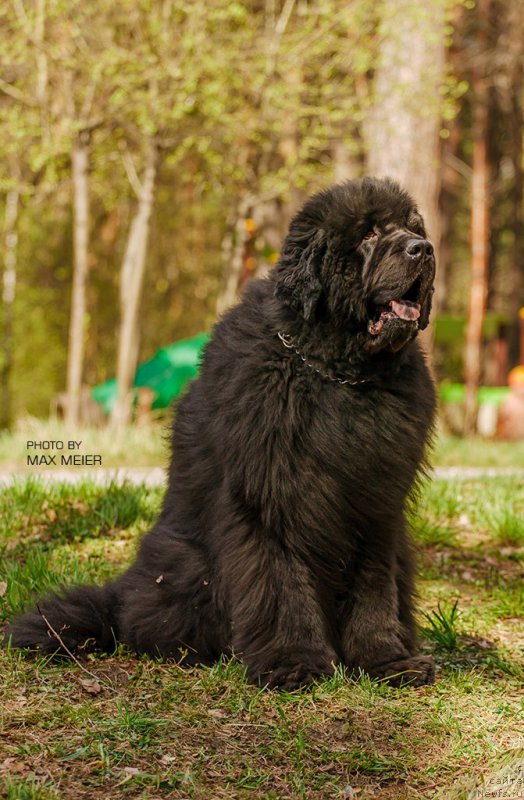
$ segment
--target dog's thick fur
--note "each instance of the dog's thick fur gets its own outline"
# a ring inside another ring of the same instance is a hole
[[[211,663],[222,653],[234,653],[245,662],[250,679],[290,689],[310,681],[341,663],[399,683],[403,676],[418,684],[433,680],[432,660],[418,655],[413,609],[413,561],[404,518],[406,504],[421,465],[434,414],[434,389],[415,335],[428,323],[435,263],[421,217],[409,196],[393,182],[368,178],[334,187],[313,197],[293,220],[277,266],[268,278],[250,282],[240,303],[217,324],[205,353],[201,372],[179,404],[176,414],[169,482],[160,518],[141,544],[137,559],[124,574],[103,587],[76,587],[39,601],[36,609],[17,618],[9,630],[14,645],[49,652],[61,649],[53,628],[70,651],[89,642],[108,650],[121,641],[135,650],[193,662]],[[401,301],[407,292],[407,306],[420,308],[418,321],[386,312],[391,300]]]

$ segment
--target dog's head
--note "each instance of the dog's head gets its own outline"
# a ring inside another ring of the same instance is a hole
[[[338,326],[345,326],[361,338],[363,347],[371,352],[381,350],[398,351],[428,325],[435,272],[434,246],[427,239],[423,220],[410,196],[390,179],[365,178],[339,185],[313,196],[291,223],[275,273],[277,297],[309,321],[328,319]]]

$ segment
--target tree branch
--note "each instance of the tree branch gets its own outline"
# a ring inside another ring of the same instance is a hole
[[[134,162],[130,154],[127,150],[121,155],[128,179],[139,201],[141,199],[143,192],[143,186],[136,170]]]
[[[0,77],[0,91],[18,101],[28,106],[35,106],[36,102],[20,90],[6,81]]]
[[[280,15],[277,22],[275,26],[275,33],[280,37],[285,31],[295,4],[295,0],[286,0]]]

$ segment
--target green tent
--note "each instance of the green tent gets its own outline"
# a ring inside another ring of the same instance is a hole
[[[209,334],[202,332],[191,338],[181,340],[158,350],[153,357],[139,366],[135,374],[134,387],[147,387],[155,392],[155,398],[153,402],[153,409],[159,409],[166,408],[183,390],[188,382],[196,376],[198,372],[201,354],[209,338]],[[102,407],[106,415],[111,412],[115,402],[117,393],[117,380],[113,378],[95,387],[91,391],[92,396]]]

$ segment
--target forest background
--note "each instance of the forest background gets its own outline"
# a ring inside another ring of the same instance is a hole
[[[122,388],[117,411],[122,422],[129,416],[128,391],[136,365],[170,342],[206,330],[235,299],[244,281],[272,267],[291,216],[308,194],[333,182],[366,174],[389,175],[401,181],[416,197],[439,255],[435,305],[442,328],[457,332],[440,338],[435,325],[427,341],[439,380],[465,381],[470,391],[465,426],[474,427],[476,384],[504,382],[499,359],[490,355],[501,330],[507,351],[507,369],[519,363],[519,310],[524,304],[523,105],[524,1],[372,0],[257,0],[246,2],[163,0],[7,0],[0,10],[0,203],[2,294],[0,313],[0,402],[2,427],[9,427],[23,414],[46,416],[56,394],[67,390],[67,414],[72,425],[79,419],[82,390],[117,374]]]

